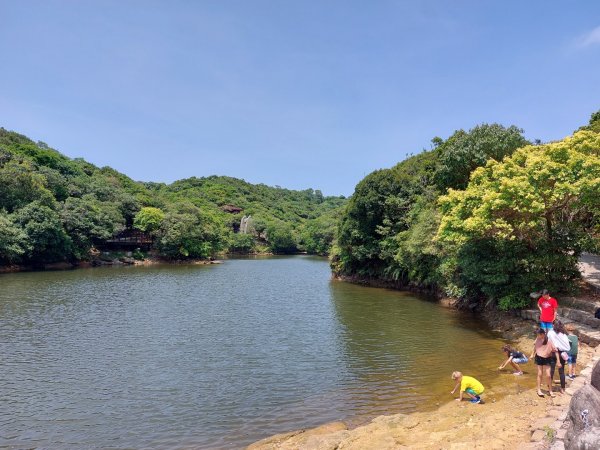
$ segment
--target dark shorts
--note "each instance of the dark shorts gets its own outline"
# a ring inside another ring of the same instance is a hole
[[[552,363],[552,361],[556,361],[556,358],[553,356],[545,358],[540,356],[536,354],[535,357],[535,364],[540,366],[544,366],[546,365],[550,366]]]
[[[576,364],[577,358],[577,354],[573,355],[569,355],[568,364]]]

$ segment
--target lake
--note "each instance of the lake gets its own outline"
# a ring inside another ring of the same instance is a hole
[[[238,448],[270,435],[340,419],[355,425],[380,414],[425,410],[452,399],[450,373],[456,369],[478,377],[492,392],[498,377],[502,341],[472,316],[445,308],[407,292],[370,288],[332,280],[327,261],[315,256],[228,259],[221,265],[168,265],[102,268],[0,275],[0,347],[2,374],[0,381],[0,447],[27,448]]]

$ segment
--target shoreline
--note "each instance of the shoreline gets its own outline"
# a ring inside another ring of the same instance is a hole
[[[203,260],[199,259],[189,260],[164,260],[152,258],[141,260],[134,260],[125,262],[117,259],[109,261],[99,260],[83,261],[79,261],[75,263],[67,262],[51,263],[40,266],[26,266],[18,265],[0,266],[0,274],[27,272],[34,272],[57,271],[83,269],[95,267],[114,266],[147,266],[163,264],[174,265],[205,265],[222,264],[224,260]]]
[[[545,440],[547,428],[566,412],[571,396],[563,395],[551,400],[547,395],[543,400],[538,398],[533,387],[522,389],[522,383],[515,383],[515,379],[509,371],[503,376],[512,387],[497,390],[497,383],[484,393],[485,405],[472,405],[467,402],[458,403],[444,398],[432,409],[398,414],[382,415],[359,422],[350,427],[344,422],[331,422],[313,428],[287,432],[268,437],[249,445],[251,450],[286,449],[379,448],[383,449],[410,448],[436,449],[443,448],[520,448],[531,440],[534,434],[538,443]],[[490,329],[528,353],[532,345],[532,333],[535,323],[512,314],[488,309],[477,309],[478,316],[485,321]],[[331,276],[336,280],[368,286],[409,291],[429,296],[442,307],[458,308],[454,301],[431,292],[387,282],[371,283],[363,279],[358,281],[345,277]],[[223,260],[166,260],[151,258],[130,263],[117,262],[117,266],[170,264],[193,265],[223,264]],[[596,350],[581,343],[577,373],[581,373],[594,354],[600,357],[600,347]],[[530,362],[524,367],[529,373],[519,379],[535,383],[535,366]],[[91,261],[76,266],[49,268],[44,270],[59,270],[92,267]],[[113,265],[113,260],[101,265]],[[567,389],[573,384],[567,381]],[[251,257],[268,255],[246,255]]]
[[[163,264],[170,265],[211,265],[222,264],[228,259],[232,258],[282,256],[292,256],[303,255],[325,257],[321,255],[311,254],[304,252],[300,252],[288,254],[277,254],[266,252],[264,253],[227,253],[215,255],[222,259],[165,259],[155,256],[149,256],[142,260],[137,260],[130,257],[117,257],[107,260],[98,258],[87,260],[83,260],[72,262],[65,261],[36,265],[21,265],[15,264],[0,266],[0,275],[8,273],[73,270],[93,267],[108,266],[129,266],[127,265],[147,266]]]
[[[327,423],[314,428],[296,430],[267,437],[249,445],[247,450],[350,449],[376,448],[381,450],[410,448],[423,449],[514,449],[534,449],[545,448],[557,437],[564,436],[565,430],[558,430],[568,411],[571,395],[557,393],[558,385],[554,383],[556,398],[546,395],[543,399],[537,396],[535,385],[536,367],[531,360],[526,366],[526,376],[518,380],[509,372],[502,376],[508,381],[501,387],[495,386],[483,395],[486,404],[477,405],[449,400],[433,410],[417,411],[407,414],[382,415],[356,427],[349,427],[342,421]],[[533,344],[532,332],[535,327],[533,322],[505,313],[487,313],[481,315],[494,331],[500,332],[504,338],[528,353]],[[581,344],[576,373],[582,373],[600,354],[600,350]],[[517,381],[526,380],[530,382],[533,377],[533,387],[524,387]],[[567,392],[574,390],[570,387],[574,382],[567,379]],[[579,376],[575,378],[575,386],[580,385],[583,380]],[[493,327],[489,320],[494,320]],[[444,306],[451,307],[448,302]]]

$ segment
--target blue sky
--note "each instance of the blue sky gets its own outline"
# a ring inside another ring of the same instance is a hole
[[[549,140],[562,138],[584,123],[600,106],[600,2],[594,1],[356,1],[226,0],[204,1],[56,1],[0,0],[0,126],[43,141],[71,157],[82,157],[98,165],[109,165],[137,180],[170,182],[190,176],[229,175],[253,182],[298,189],[315,188],[329,195],[350,195],[358,181],[373,170],[394,165],[408,155],[429,147],[432,136],[448,137],[455,129],[466,129],[486,121],[522,127],[527,138]]]

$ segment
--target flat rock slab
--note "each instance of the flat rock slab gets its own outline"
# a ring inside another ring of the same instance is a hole
[[[587,253],[583,253],[579,259],[579,269],[581,273],[584,280],[589,284],[598,290],[600,290],[600,256]]]
[[[544,430],[540,430],[538,429],[533,432],[530,439],[531,442],[539,442],[543,441],[546,436],[546,432]]]

